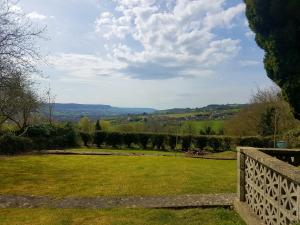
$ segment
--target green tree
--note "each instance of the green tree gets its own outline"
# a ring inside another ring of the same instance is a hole
[[[87,116],[83,116],[85,117],[82,117],[78,123],[78,126],[81,132],[90,133],[92,132],[92,125],[90,120]]]
[[[300,50],[300,15],[300,0],[244,0],[247,7],[246,12],[249,22],[250,28],[256,33],[256,42],[261,48],[265,50],[265,55],[264,62],[268,77],[281,87],[284,96],[294,109],[294,114],[297,119],[300,119],[300,55],[299,48]]]
[[[96,123],[95,127],[95,131],[101,131],[102,129],[100,122],[100,120],[97,120]]]

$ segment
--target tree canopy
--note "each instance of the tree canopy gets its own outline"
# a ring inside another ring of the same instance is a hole
[[[294,109],[295,118],[300,119],[300,38],[300,0],[244,0],[246,4],[246,14],[249,21],[250,28],[256,33],[256,42],[261,48],[265,50],[265,55],[264,62],[268,77],[276,83],[282,90],[284,96]]]

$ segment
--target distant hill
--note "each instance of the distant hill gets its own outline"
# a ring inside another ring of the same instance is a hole
[[[77,120],[81,118],[83,116],[87,116],[92,119],[98,119],[102,117],[121,116],[121,115],[134,114],[152,113],[156,111],[156,109],[148,108],[130,108],[114,107],[109,105],[77,104],[69,103],[71,104],[57,103],[54,106],[54,118],[58,119],[59,120]]]
[[[156,111],[156,113],[161,114],[175,114],[192,113],[211,112],[230,111],[238,111],[242,108],[248,105],[246,104],[212,104],[207,106],[199,108],[176,108],[164,110],[160,110]]]
[[[135,115],[148,114],[153,116],[158,117],[162,115],[173,117],[175,114],[177,119],[190,117],[188,118],[192,119],[202,120],[213,119],[225,119],[235,114],[242,108],[246,106],[245,104],[232,104],[220,105],[214,104],[199,108],[176,108],[164,110],[158,110],[151,108],[130,108],[114,107],[109,105],[95,104],[72,104],[56,103],[54,107],[54,118],[61,121],[75,121],[79,120],[82,116],[88,116],[89,118],[94,120],[107,117],[117,117],[131,115]]]

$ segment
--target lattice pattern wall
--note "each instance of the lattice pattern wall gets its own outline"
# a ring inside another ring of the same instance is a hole
[[[263,221],[268,225],[286,225],[291,224],[292,221],[297,221],[299,217],[299,203],[300,199],[299,192],[299,185],[278,173],[274,171],[257,161],[246,155],[245,158],[245,190],[246,202]]]

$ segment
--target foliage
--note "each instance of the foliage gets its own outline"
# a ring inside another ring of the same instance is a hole
[[[86,133],[91,133],[93,130],[92,123],[88,117],[86,116],[83,117],[79,120],[78,125],[80,131]]]
[[[32,141],[28,138],[15,136],[10,134],[7,134],[0,137],[0,154],[10,155],[24,153],[31,150],[33,146],[33,145]]]
[[[153,149],[162,150],[166,149],[165,148],[165,144],[164,146],[167,136],[168,135],[160,134],[153,134],[151,135],[152,147]]]
[[[285,142],[286,140],[290,148],[300,148],[300,128],[295,128],[297,129],[294,129],[286,133],[284,136]]]
[[[178,137],[174,135],[169,135],[168,138],[168,144],[171,150],[175,150],[177,146],[176,146],[178,141]]]
[[[23,130],[29,125],[32,114],[36,112],[40,105],[41,101],[37,93],[32,86],[32,82],[30,78],[30,72],[36,72],[36,66],[40,58],[35,45],[43,30],[33,26],[29,18],[22,14],[19,10],[14,10],[18,1],[8,0],[0,0],[0,53],[0,126],[4,123],[8,121],[15,123],[18,127],[18,129]]]
[[[125,133],[123,136],[123,140],[125,145],[129,148],[131,147],[132,143],[137,143],[137,134],[133,133]]]
[[[113,132],[107,132],[106,134],[106,138],[105,143],[108,145],[114,147],[112,148],[117,148],[117,147],[122,145],[123,143],[123,133]]]
[[[92,135],[90,133],[84,132],[79,132],[79,134],[84,144],[84,146],[88,147],[89,145],[89,143],[92,139]]]
[[[94,137],[93,142],[98,148],[102,146],[101,145],[105,142],[106,137],[106,133],[105,132],[97,131],[94,133]]]
[[[281,87],[284,95],[293,108],[296,118],[300,120],[300,91],[300,55],[299,51],[300,47],[300,28],[299,30],[300,22],[300,0],[294,0],[279,1],[269,0],[244,0],[247,7],[246,14],[248,18],[250,27],[256,33],[256,42],[261,48],[265,50],[265,57],[264,62],[268,77]]]
[[[41,150],[58,148],[60,148],[58,149],[78,146],[77,141],[77,135],[75,130],[72,124],[68,123],[60,125],[43,124],[30,126],[29,126],[27,130],[26,135],[28,137],[33,141],[34,145],[34,149]]]
[[[278,88],[274,87],[273,88],[262,90],[258,89],[256,93],[252,97],[249,105],[244,108],[235,116],[229,120],[225,124],[225,135],[246,136],[258,136],[256,135],[267,136],[271,135],[275,136],[283,134],[297,125],[298,121],[294,117],[291,111],[289,104],[285,101],[283,99]]]
[[[202,150],[207,146],[211,147],[215,151],[222,151],[233,150],[237,146],[264,147],[272,147],[272,137],[261,137],[259,136],[241,137],[213,135],[202,135],[198,136],[184,135],[156,134],[150,133],[132,133],[110,132],[103,132],[94,132],[94,142],[98,147],[103,145],[105,143],[107,147],[111,147],[115,148],[118,147],[126,146],[127,148],[138,147],[142,149],[147,149],[148,146],[151,145],[152,149],[161,150],[167,150],[165,149],[174,150],[176,147],[176,143],[181,146],[182,150],[187,151],[192,148],[196,148]],[[99,146],[97,143],[98,140]]]
[[[208,126],[205,126],[200,132],[201,135],[215,135],[216,134],[214,130],[213,131],[212,127]]]
[[[101,131],[102,129],[100,122],[100,120],[97,120],[95,126],[95,131]]]
[[[197,135],[197,128],[196,124],[191,121],[187,121],[189,122],[184,123],[182,128],[181,130],[183,134],[188,135]]]
[[[181,136],[182,142],[182,150],[185,151],[189,151],[191,147],[192,143],[192,136],[183,136],[182,138]]]
[[[150,135],[145,133],[139,133],[138,136],[140,146],[144,149],[147,149],[148,143],[150,139]]]

